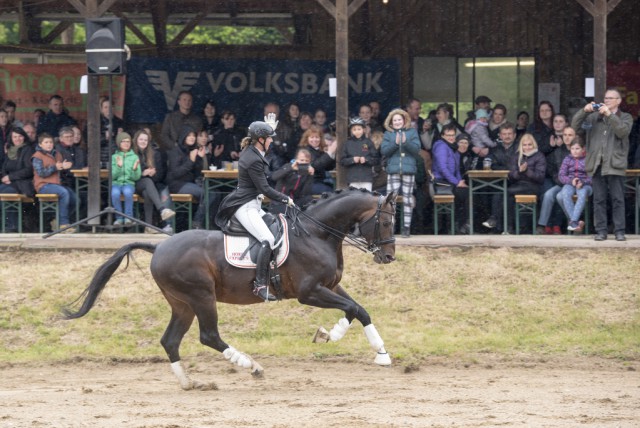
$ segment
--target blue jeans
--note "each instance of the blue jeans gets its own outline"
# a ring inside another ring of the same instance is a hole
[[[592,186],[586,185],[579,189],[571,185],[564,185],[557,196],[557,200],[565,212],[570,222],[577,222],[580,218],[585,206],[587,198],[592,194]],[[575,205],[572,198],[574,193],[578,196]]]
[[[538,225],[545,226],[549,225],[549,221],[554,205],[556,202],[556,198],[562,189],[559,185],[555,185],[549,189],[544,193],[540,211],[540,215],[538,221]]]
[[[113,207],[118,211],[123,212],[128,216],[133,217],[133,207],[134,203],[133,198],[134,192],[135,190],[133,185],[127,185],[112,184],[111,197]],[[121,195],[124,195],[124,212],[122,209],[122,203],[120,199]],[[116,219],[122,219],[122,216],[116,216]]]
[[[46,184],[40,188],[39,193],[58,194],[58,201],[60,221],[59,226],[70,224],[69,216],[70,210],[76,206],[76,197],[74,191],[69,188],[68,187],[56,184]]]

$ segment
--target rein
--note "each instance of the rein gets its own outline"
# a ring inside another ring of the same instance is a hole
[[[373,241],[370,244],[364,237],[342,232],[301,211],[297,206],[292,216],[294,223],[298,221],[300,215],[339,240],[343,240],[360,250],[366,253],[375,254],[381,250],[380,246],[386,244],[396,242],[393,236],[383,241],[380,237],[380,218],[381,212],[395,216],[395,212],[386,211],[381,208],[385,197],[381,195],[378,200],[378,205],[376,211],[372,216],[360,223],[361,227],[371,221],[375,221]],[[308,236],[310,234],[303,229]]]

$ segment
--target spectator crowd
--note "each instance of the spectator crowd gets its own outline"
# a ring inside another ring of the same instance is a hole
[[[336,160],[340,160],[348,185],[382,193],[396,191],[403,197],[399,232],[403,235],[433,233],[433,197],[438,194],[454,195],[455,233],[468,234],[472,228],[481,233],[531,233],[560,235],[585,231],[585,209],[593,209],[595,240],[604,240],[611,231],[617,240],[624,240],[636,195],[625,191],[625,170],[640,167],[640,121],[620,109],[622,98],[618,91],[610,88],[601,102],[585,104],[572,118],[555,110],[552,102],[540,101],[534,112],[518,111],[515,123],[508,120],[508,105],[493,102],[488,96],[478,96],[464,124],[456,121],[452,104],[444,103],[423,115],[421,101],[415,98],[384,115],[377,101],[357,106],[348,124],[349,135],[339,136],[323,108],[305,112],[295,101],[283,108],[273,101],[264,105],[264,114],[274,113],[279,119],[274,142],[265,156],[269,166],[268,182],[276,189],[292,198],[300,207],[310,203],[315,195],[334,191]],[[248,131],[237,123],[235,111],[219,110],[213,99],[197,110],[191,93],[183,90],[177,98],[177,109],[167,114],[163,122],[154,126],[131,126],[112,113],[110,99],[100,98],[100,167],[111,171],[111,190],[102,197],[124,215],[113,218],[109,226],[125,229],[134,226],[134,194],[144,201],[143,222],[156,227],[145,227],[145,233],[173,232],[174,208],[170,194],[191,194],[197,203],[190,227],[203,229],[213,219],[224,194],[218,191],[205,195],[203,171],[227,168],[239,159],[242,141]],[[78,228],[68,226],[86,216],[86,194],[76,194],[74,170],[87,168],[86,130],[66,111],[62,97],[53,94],[46,109],[36,109],[30,121],[15,120],[16,103],[6,99],[0,110],[0,194],[15,193],[33,198],[37,192],[58,194],[59,220],[50,221],[51,230],[62,228],[74,233]],[[469,174],[473,170],[508,170],[507,209],[503,211],[503,195],[474,195],[474,225],[470,225]],[[515,195],[537,195],[537,227],[515,231]],[[22,230],[37,231],[37,202],[23,205]],[[8,212],[4,221],[6,232],[18,231],[18,213]],[[272,211],[283,209],[273,203]]]

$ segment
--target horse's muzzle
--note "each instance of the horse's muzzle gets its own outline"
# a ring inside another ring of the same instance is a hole
[[[377,252],[374,257],[374,261],[379,264],[387,264],[392,262],[395,261],[395,257],[392,255],[381,252]]]

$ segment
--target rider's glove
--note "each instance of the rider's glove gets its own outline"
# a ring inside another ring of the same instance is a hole
[[[296,204],[294,204],[294,200],[290,197],[288,197],[287,204],[288,207],[292,207]]]
[[[274,113],[268,113],[264,118],[265,123],[269,124],[273,130],[275,132],[278,125],[279,121],[276,120],[276,114]]]

